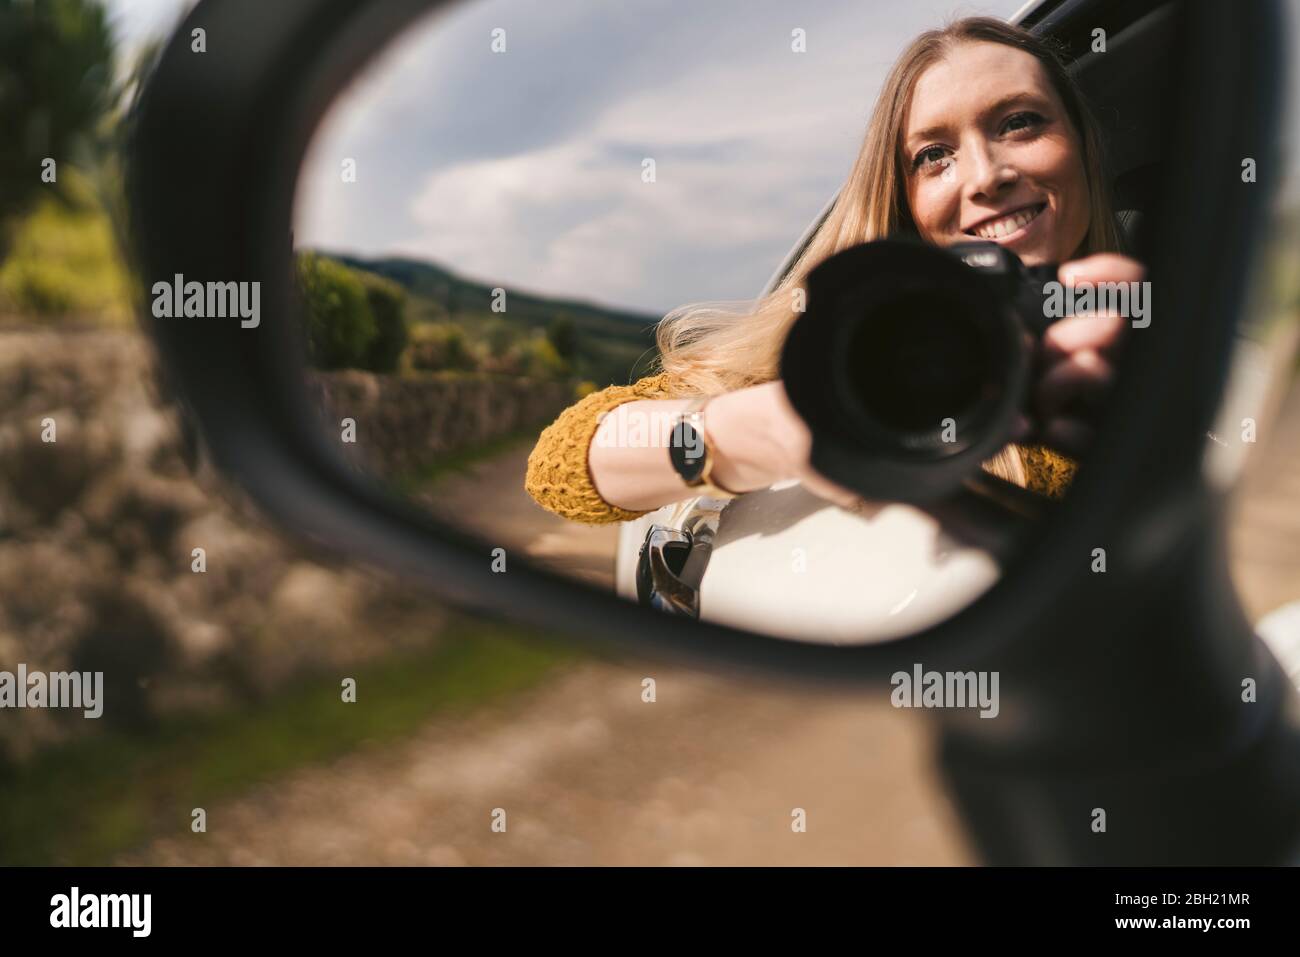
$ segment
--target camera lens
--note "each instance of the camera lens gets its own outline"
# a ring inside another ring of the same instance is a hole
[[[782,375],[791,403],[813,430],[813,465],[836,481],[869,497],[906,501],[931,501],[949,494],[1005,442],[1026,381],[1030,356],[1012,292],[1014,275],[1010,271],[975,269],[952,253],[913,242],[882,240],[845,249],[818,265],[809,275],[808,314],[793,325],[782,352]]]
[[[978,324],[971,322],[965,305],[957,298],[938,291],[920,291],[886,300],[858,322],[849,337],[843,366],[848,390],[855,405],[880,428],[899,434],[899,443],[905,446],[913,433],[933,434],[940,430],[945,419],[966,419],[986,395],[991,373],[987,338]]]

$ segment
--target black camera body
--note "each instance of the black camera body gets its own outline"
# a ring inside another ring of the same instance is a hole
[[[1048,283],[1056,281],[1057,265],[1026,267],[1014,253],[991,241],[974,241],[943,248],[908,240],[883,240],[853,246],[828,258],[808,274],[806,312],[791,328],[781,355],[781,374],[792,405],[813,431],[812,465],[822,474],[868,498],[923,503],[948,497],[1008,442],[1017,416],[1025,409],[1036,340],[1052,321],[1045,308]]]

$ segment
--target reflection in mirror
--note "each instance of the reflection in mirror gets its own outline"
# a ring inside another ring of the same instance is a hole
[[[317,133],[299,182],[294,233],[311,388],[340,452],[395,491],[484,543],[485,560],[532,563],[660,609],[799,640],[848,643],[904,638],[963,610],[987,590],[1064,497],[1089,450],[1122,342],[1151,323],[1151,297],[1139,250],[1158,188],[1167,19],[1158,12],[1123,27],[1104,56],[1072,36],[1060,38],[1070,60],[1000,19],[965,19],[939,31],[914,4],[846,6],[791,22],[787,11],[739,2],[615,12],[594,0],[544,11],[519,0],[458,7],[416,25],[337,101]],[[1018,1],[989,11],[1007,17]]]

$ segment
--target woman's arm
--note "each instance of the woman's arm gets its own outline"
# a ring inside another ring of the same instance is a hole
[[[673,385],[666,373],[646,377],[628,386],[611,386],[588,395],[567,408],[541,434],[528,459],[524,489],[538,504],[561,517],[586,524],[602,524],[635,519],[646,512],[620,508],[605,501],[595,489],[588,467],[588,450],[602,414],[623,404],[644,398],[671,398]]]
[[[813,493],[835,503],[851,507],[860,497],[815,473],[810,464],[811,432],[789,404],[782,382],[774,381],[715,396],[705,409],[705,434],[715,460],[712,476],[717,485],[739,493],[764,488],[784,479],[797,478]],[[594,435],[587,457],[594,486],[605,501],[625,509],[652,510],[696,493],[681,480],[670,463],[668,448],[676,418],[689,403],[689,399],[633,401],[606,413]]]
[[[605,502],[630,511],[649,511],[692,494],[670,463],[668,448],[676,417],[690,404],[691,398],[631,401],[603,414],[589,446],[587,460],[594,487]]]
[[[541,506],[567,519],[594,525],[633,519],[696,493],[680,479],[669,460],[668,444],[676,417],[690,403],[690,398],[673,398],[671,377],[665,374],[645,378],[630,386],[616,386],[591,394],[564,411],[541,435],[528,460],[525,489]],[[722,486],[741,492],[767,487],[783,479],[796,478],[815,495],[848,508],[858,503],[859,496],[819,475],[810,465],[811,433],[790,405],[780,380],[716,396],[706,410],[706,429],[716,460],[712,477]],[[1038,446],[1021,446],[1031,490],[1055,497],[1062,495],[1072,476],[1073,462]]]
[[[694,495],[671,467],[668,450],[673,424],[691,398],[677,398],[670,374],[647,377],[630,386],[615,386],[593,393],[566,409],[541,435],[528,460],[525,490],[543,507],[567,519],[589,524],[632,520],[669,503]],[[790,406],[780,382],[771,382],[715,397],[706,409],[706,427],[716,460],[714,477],[722,486],[739,492],[765,487],[784,478],[799,477],[810,490],[840,504],[853,505],[859,497],[814,473],[807,461],[811,446],[811,434]]]

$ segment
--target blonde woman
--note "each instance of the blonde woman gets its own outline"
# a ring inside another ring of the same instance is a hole
[[[526,489],[540,505],[568,519],[594,524],[629,520],[701,492],[700,479],[671,460],[667,450],[679,415],[707,403],[707,425],[697,417],[709,484],[735,495],[796,478],[812,493],[846,508],[858,504],[858,496],[817,473],[809,463],[812,435],[787,400],[777,369],[781,345],[798,313],[792,305],[809,272],[829,255],[862,242],[903,233],[940,245],[982,237],[1007,246],[1028,264],[1061,263],[1061,282],[1129,282],[1142,278],[1142,266],[1122,254],[1096,123],[1055,52],[1035,36],[997,19],[969,18],[919,36],[900,57],[885,82],[859,154],[829,214],[784,280],[748,314],[740,317],[704,307],[683,307],[664,317],[657,329],[661,371],[628,386],[612,386],[585,397],[564,411],[542,434],[528,461]],[[1017,440],[1035,435],[1043,444],[1010,444],[983,465],[985,470],[1042,494],[1059,497],[1070,481],[1077,456],[1091,441],[1090,413],[1112,378],[1112,360],[1124,323],[1116,316],[1066,318],[1052,325],[1044,339],[1032,399],[1033,420],[1022,423]]]

